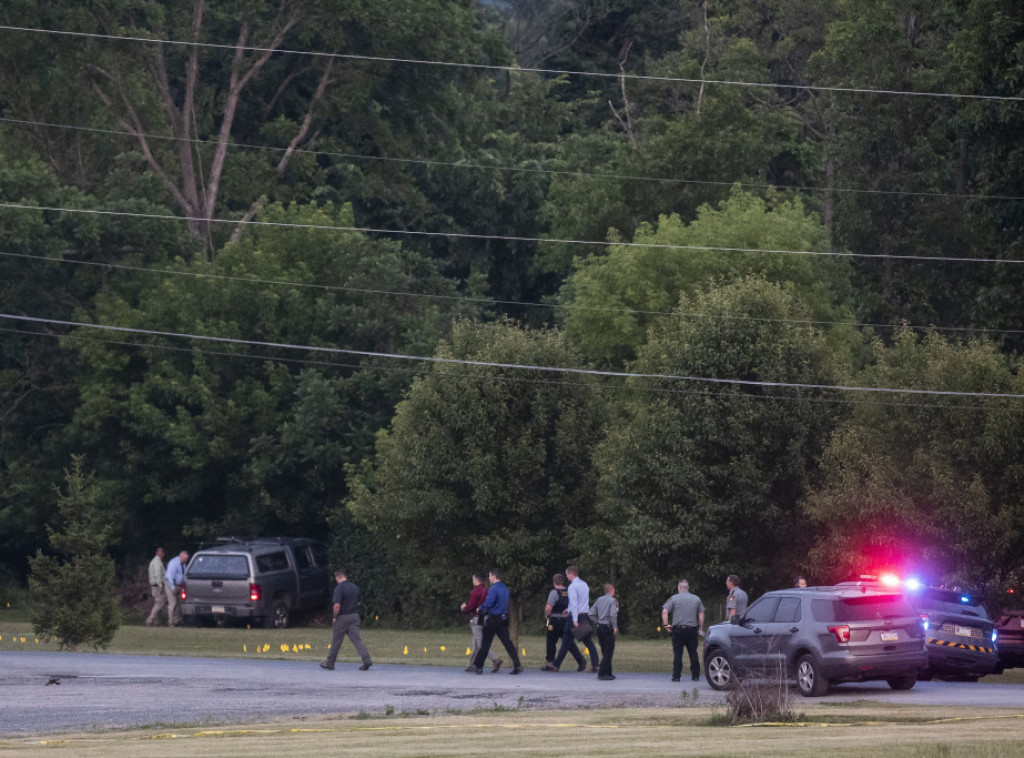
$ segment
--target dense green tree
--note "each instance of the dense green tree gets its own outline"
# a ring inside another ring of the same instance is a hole
[[[396,565],[406,613],[431,617],[441,615],[446,602],[454,604],[471,572],[495,566],[504,569],[515,597],[542,588],[549,574],[583,552],[582,537],[592,517],[594,474],[589,455],[600,434],[603,402],[597,386],[588,376],[442,362],[416,381],[398,407],[389,428],[378,435],[375,455],[361,469],[353,469],[348,508],[357,520],[367,526]],[[436,357],[446,359],[574,368],[579,362],[557,331],[526,331],[511,323],[478,325],[458,323],[449,342],[442,345]]]
[[[834,385],[842,371],[821,330],[802,322],[810,313],[791,285],[773,283],[756,276],[684,296],[675,312],[658,323],[630,369],[640,375],[627,383],[633,391],[594,457],[599,473],[597,521],[585,546],[588,563],[610,566],[636,619],[641,613],[654,618],[674,580],[686,576],[697,591],[718,592],[727,573],[743,576],[745,586],[760,590],[777,586],[793,567],[792,561],[808,543],[809,534],[797,504],[807,476],[821,452],[834,419],[840,411],[835,391],[727,383],[731,380]],[[715,385],[682,378],[699,377],[726,381]],[[701,319],[691,319],[690,310],[705,314]]]
[[[59,527],[48,527],[51,556],[39,551],[30,561],[29,586],[33,602],[32,620],[36,634],[57,639],[61,649],[75,649],[84,643],[99,648],[109,646],[120,624],[120,609],[114,586],[114,563],[107,551],[114,526],[110,511],[99,502],[100,492],[91,474],[85,473],[83,456],[73,456],[71,469],[65,471],[65,490],[56,489]]]
[[[764,252],[741,252],[762,250],[821,251],[826,246],[825,231],[816,215],[807,212],[802,203],[785,201],[772,194],[768,202],[737,189],[716,209],[704,205],[693,222],[685,225],[678,216],[662,217],[656,227],[642,225],[630,245],[611,247],[607,253],[577,260],[575,271],[563,288],[564,317],[567,334],[588,356],[606,365],[618,365],[636,355],[648,338],[648,329],[666,314],[675,310],[681,294],[690,295],[714,282],[730,282],[753,273],[762,274],[770,281],[791,283],[810,309],[809,319],[834,320],[841,316],[849,294],[845,261],[830,257]],[[700,308],[680,316],[700,320]],[[706,246],[736,250],[700,250]],[[673,245],[699,249],[670,249]]]
[[[0,559],[21,576],[27,567],[24,560],[45,542],[45,526],[56,513],[49,483],[60,477],[64,462],[74,450],[65,431],[77,403],[80,369],[74,351],[62,349],[58,338],[67,330],[54,324],[16,320],[10,317],[25,316],[39,319],[72,320],[76,309],[86,307],[111,274],[110,263],[144,267],[166,261],[169,253],[189,243],[181,224],[153,221],[128,226],[104,212],[167,213],[164,209],[126,194],[101,200],[78,189],[59,184],[53,172],[36,159],[11,157],[15,154],[0,150],[0,202],[28,207],[0,208],[0,300],[5,315],[0,330]],[[47,210],[53,207],[100,213],[82,213]]]
[[[1024,570],[1024,508],[1020,497],[1024,480],[1024,402],[1019,400],[897,394],[883,399],[873,395],[854,405],[850,416],[835,432],[822,459],[821,480],[804,500],[805,514],[827,534],[811,555],[822,580],[837,580],[883,567],[924,572],[932,581],[953,581],[975,586],[999,585]],[[876,342],[876,360],[856,381],[861,385],[948,392],[1024,394],[1024,379],[1019,360],[1000,355],[991,343],[979,341],[959,345],[934,334],[921,337],[904,330],[889,349]]]
[[[430,354],[460,306],[451,281],[438,276],[430,263],[393,242],[368,240],[360,233],[332,231],[329,227],[352,225],[351,209],[328,206],[268,207],[259,219],[268,223],[222,251],[212,264],[178,261],[165,272],[151,272],[137,289],[112,286],[97,297],[95,309],[81,314],[100,323],[141,329],[269,343],[263,345],[227,344],[135,334],[112,342],[85,328],[77,336],[91,340],[72,343],[82,360],[81,396],[69,437],[97,452],[97,476],[116,490],[124,508],[124,537],[136,545],[180,536],[183,528],[196,539],[225,534],[322,533],[328,513],[344,495],[343,464],[357,461],[372,449],[373,435],[385,422],[410,377],[406,370],[368,357],[331,355],[331,349]]]
[[[345,175],[352,172],[351,161],[337,154],[362,153],[373,157],[393,149],[451,148],[479,127],[460,118],[462,97],[486,93],[490,79],[474,70],[360,60],[363,56],[473,62],[502,51],[497,37],[478,25],[474,0],[307,0],[268,2],[193,0],[185,6],[163,0],[114,0],[99,5],[52,0],[42,3],[12,2],[0,12],[5,24],[86,34],[85,38],[6,31],[0,69],[11,85],[8,106],[15,118],[67,124],[73,115],[86,122],[69,125],[107,127],[107,135],[77,136],[87,147],[98,140],[104,157],[115,155],[156,178],[160,199],[188,220],[190,230],[212,254],[228,227],[211,221],[253,217],[265,199],[308,200],[313,194],[338,189],[348,198],[359,196]],[[30,144],[53,160],[65,176],[101,183],[106,167],[87,158],[84,166],[50,127],[32,127]],[[376,197],[387,196],[388,170],[373,171]],[[13,84],[24,78],[33,84],[23,95]],[[240,149],[239,144],[264,146],[263,150]],[[327,152],[321,159],[310,154],[312,148]],[[392,203],[405,191],[391,189]],[[52,72],[62,73],[63,81],[53,81]],[[235,226],[234,240],[244,227]]]

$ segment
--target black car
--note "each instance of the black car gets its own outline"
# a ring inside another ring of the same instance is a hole
[[[997,647],[998,663],[994,673],[1002,673],[1005,668],[1024,667],[1024,610],[1004,610],[994,621],[997,636]]]
[[[919,614],[926,633],[925,638],[929,665],[918,673],[918,679],[927,681],[935,678],[957,681],[977,681],[980,677],[996,672],[998,661],[994,625],[981,599],[957,590],[925,586],[912,579],[903,582],[895,582],[896,587],[901,588],[910,604]],[[874,577],[865,577],[861,581],[844,583],[838,586],[869,587],[875,590],[889,589],[892,585]]]
[[[753,603],[742,617],[735,617],[728,623],[709,627],[704,648],[705,677],[714,690],[735,687],[738,678],[776,676],[794,679],[802,695],[822,696],[834,682],[885,680],[893,689],[902,690],[914,687],[918,671],[928,664],[921,618],[901,593],[877,591],[866,587],[813,587],[769,592]]]
[[[999,663],[997,651],[995,627],[981,600],[955,590],[911,585],[907,588],[906,597],[920,615],[925,626],[928,667],[919,673],[919,679],[926,680],[937,678],[962,681],[974,681],[995,671]]]

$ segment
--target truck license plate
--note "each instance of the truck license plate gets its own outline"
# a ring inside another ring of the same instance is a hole
[[[225,606],[212,606],[211,611],[213,613],[221,613],[221,614],[225,613]]]
[[[881,632],[881,640],[884,642],[890,641],[894,641],[898,640],[898,632]]]

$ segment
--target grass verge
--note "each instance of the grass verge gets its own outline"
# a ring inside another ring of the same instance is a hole
[[[423,716],[398,714],[390,717],[288,720],[238,726],[153,728],[120,732],[66,734],[59,737],[0,740],[0,750],[10,756],[71,756],[115,758],[164,756],[172,751],[200,758],[211,756],[238,756],[287,755],[308,757],[386,754],[390,756],[488,756],[523,753],[552,755],[577,753],[584,742],[588,756],[735,755],[820,756],[825,749],[830,756],[961,756],[976,758],[1020,754],[1024,751],[1024,713],[999,709],[962,709],[954,720],[946,708],[906,707],[893,714],[891,706],[868,709],[863,705],[848,710],[811,706],[805,721],[782,726],[764,725],[729,727],[708,725],[709,709],[626,709],[562,712],[480,712]]]
[[[237,628],[182,628],[121,626],[109,648],[100,652],[124,654],[243,658],[256,657],[312,661],[325,658],[332,633],[326,628],[301,628],[273,630]],[[465,666],[470,638],[469,627],[429,630],[398,630],[369,628],[362,629],[362,636],[375,662],[443,666]],[[625,637],[616,644],[614,667],[624,672],[670,672],[672,653],[670,640],[633,640]],[[58,644],[35,637],[30,622],[6,620],[0,613],[0,651],[57,651]],[[518,646],[524,667],[542,666],[545,658],[545,639],[540,635],[521,635]],[[349,643],[344,643],[339,661],[359,660]],[[508,658],[498,644],[495,650],[502,658]],[[567,659],[566,666],[575,666],[571,659]]]

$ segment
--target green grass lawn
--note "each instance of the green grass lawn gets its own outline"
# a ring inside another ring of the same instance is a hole
[[[557,755],[574,754],[620,758],[624,756],[779,756],[816,758],[821,755],[866,758],[879,756],[993,758],[1024,753],[1024,715],[1012,709],[961,709],[955,728],[950,727],[947,708],[859,704],[829,708],[810,703],[800,722],[778,725],[721,726],[709,708],[490,712],[414,716],[281,719],[229,726],[172,727],[0,739],[0,751],[9,756],[46,756],[50,758],[158,758],[180,752],[195,758],[277,756],[320,758],[338,755],[438,756]]]
[[[177,655],[202,657],[263,658],[318,660],[326,656],[331,634],[327,627],[301,627],[283,630],[248,629],[243,627],[211,628],[174,628],[125,625],[120,627],[112,644],[102,652],[122,654]],[[444,666],[466,666],[470,637],[469,627],[426,630],[400,630],[365,627],[362,636],[375,662]],[[616,645],[615,670],[641,672],[670,672],[672,654],[670,640],[634,640],[624,636]],[[29,622],[23,619],[13,620],[5,613],[0,612],[0,650],[58,650],[58,644],[36,637]],[[520,635],[518,647],[524,667],[540,667],[545,661],[545,641],[542,635]],[[347,642],[342,648],[340,661],[355,661],[359,659]],[[507,657],[499,645],[494,650],[502,657]],[[570,657],[565,666],[575,666]]]

